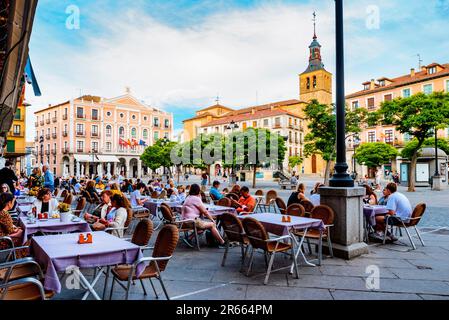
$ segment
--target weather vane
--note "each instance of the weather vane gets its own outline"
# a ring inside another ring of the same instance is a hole
[[[315,11],[314,10],[313,15],[314,31],[314,39],[315,39],[317,38],[316,33],[316,18],[317,16]]]

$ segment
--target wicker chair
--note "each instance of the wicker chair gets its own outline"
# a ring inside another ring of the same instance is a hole
[[[63,203],[67,204],[71,206],[73,201],[73,195],[71,193],[67,193],[66,197],[64,199]]]
[[[11,238],[7,237],[0,237],[0,242],[6,245],[6,249],[0,250],[0,256],[2,259],[0,263],[0,300],[45,300],[53,297],[54,293],[49,291],[45,291],[42,284],[44,276],[40,266],[33,258],[29,257],[20,259],[16,259],[16,251],[25,249],[29,247],[15,247]]]
[[[156,191],[153,191],[151,195],[151,198],[154,199],[158,199],[159,195],[160,194]]]
[[[314,206],[312,202],[308,200],[303,200],[299,203],[304,207],[306,213],[311,213],[314,208]]]
[[[176,226],[172,225],[165,225],[159,233],[153,251],[152,257],[141,258],[132,265],[119,266],[113,269],[112,270],[113,279],[110,294],[110,300],[112,297],[115,281],[126,290],[126,300],[128,300],[131,283],[136,280],[140,280],[145,296],[147,293],[143,282],[144,278],[149,280],[157,299],[158,299],[158,295],[153,284],[151,279],[154,278],[158,279],[167,299],[170,300],[169,296],[163,282],[161,273],[166,269],[167,265],[175,250],[179,239],[179,232]],[[141,275],[137,277],[136,272],[138,264],[148,262],[150,262]],[[123,285],[122,282],[127,282],[127,286]]]
[[[241,220],[234,215],[227,213],[220,216],[220,222],[224,232],[225,236],[226,246],[221,265],[223,267],[225,266],[225,262],[227,257],[231,241],[239,243],[241,249],[242,257],[241,264],[241,268],[243,268],[245,260],[249,246],[249,240],[246,236],[244,230]]]
[[[84,212],[86,208],[87,201],[85,197],[80,197],[79,196],[77,205],[75,209],[76,210],[72,210],[73,214],[79,217],[81,216],[82,217]]]
[[[284,253],[290,251],[293,258],[295,255],[294,248],[292,242],[293,240],[290,235],[270,239],[263,225],[255,219],[250,217],[244,219],[242,223],[246,234],[251,245],[251,252],[249,266],[246,275],[248,276],[252,267],[255,250],[259,249],[264,251],[265,255],[269,257],[269,261],[264,282],[265,286],[268,282],[273,265],[274,259],[276,253]],[[294,257],[293,260],[297,279],[299,277],[299,273],[296,259]],[[283,242],[288,239],[290,239],[290,244]]]
[[[276,205],[279,210],[281,214],[285,214],[287,207],[285,203],[281,198],[277,197],[275,200]]]
[[[385,218],[385,222],[386,226],[385,235],[383,242],[385,245],[386,240],[386,236],[389,224],[389,220],[394,218],[396,221],[391,227],[393,228],[394,226],[401,229],[405,229],[406,232],[413,249],[416,250],[416,246],[413,241],[410,232],[407,230],[410,228],[414,228],[417,235],[422,245],[422,246],[426,246],[417,227],[422,217],[426,210],[426,203],[419,203],[414,209],[411,218],[407,221],[409,222],[405,222],[397,216],[393,216],[387,215]]]
[[[60,197],[65,199],[65,198],[69,192],[67,189],[64,189],[61,194]]]
[[[58,196],[60,189],[59,188],[55,188],[54,193],[53,191],[53,196],[56,197]]]
[[[160,210],[165,223],[166,224],[171,224],[177,226],[179,231],[184,233],[184,242],[190,247],[194,247],[189,241],[189,232],[192,232],[196,242],[197,249],[200,251],[199,236],[200,231],[197,228],[194,219],[182,220],[177,220],[176,216],[173,213],[171,209],[168,205],[161,205]]]
[[[232,207],[232,203],[230,199],[228,198],[223,198],[221,199],[217,202],[218,207],[219,206],[228,207]]]
[[[333,252],[331,239],[330,234],[330,228],[333,226],[335,214],[332,208],[328,206],[324,205],[320,205],[313,208],[312,212],[310,217],[314,219],[318,219],[322,220],[325,226],[325,230],[320,233],[320,231],[316,229],[311,229],[306,232],[305,238],[308,244],[309,250],[311,252],[310,240],[314,240],[318,241],[318,265],[321,265],[322,259],[322,244],[323,240],[327,242],[330,256],[333,257]],[[304,233],[303,231],[295,231],[294,234],[299,237],[303,237]]]
[[[271,205],[274,200],[275,202],[275,200],[278,196],[276,191],[275,190],[271,190],[267,192],[266,197],[266,205]]]
[[[146,250],[144,249],[149,249],[148,244],[154,231],[153,225],[152,221],[148,220],[149,219],[145,219],[140,221],[137,225],[135,229],[132,237],[131,240],[132,243],[141,247],[141,249]]]
[[[237,194],[233,193],[229,193],[224,197],[237,201],[239,200],[239,196]]]
[[[291,204],[291,205],[287,207],[285,214],[287,215],[301,217],[305,217],[305,209],[302,205],[298,204]]]

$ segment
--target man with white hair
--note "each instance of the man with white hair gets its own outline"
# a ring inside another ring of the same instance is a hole
[[[53,192],[55,187],[54,186],[54,177],[50,170],[48,165],[44,165],[43,167],[44,177],[44,188],[48,188],[49,189]]]

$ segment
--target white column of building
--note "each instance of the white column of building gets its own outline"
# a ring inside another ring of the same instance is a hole
[[[76,166],[76,178],[79,179],[80,179],[81,174],[80,169],[81,171],[81,166],[79,161],[77,161]]]

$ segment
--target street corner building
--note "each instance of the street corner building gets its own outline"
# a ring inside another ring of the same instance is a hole
[[[126,94],[115,98],[108,99],[96,96],[87,95],[58,104],[49,106],[36,112],[36,133],[34,151],[38,163],[44,164],[48,163],[54,174],[65,177],[70,176],[113,175],[121,174],[126,177],[141,177],[149,174],[149,169],[144,166],[140,158],[146,147],[161,139],[173,139],[173,115],[169,113],[148,105],[134,97],[128,88]]]

